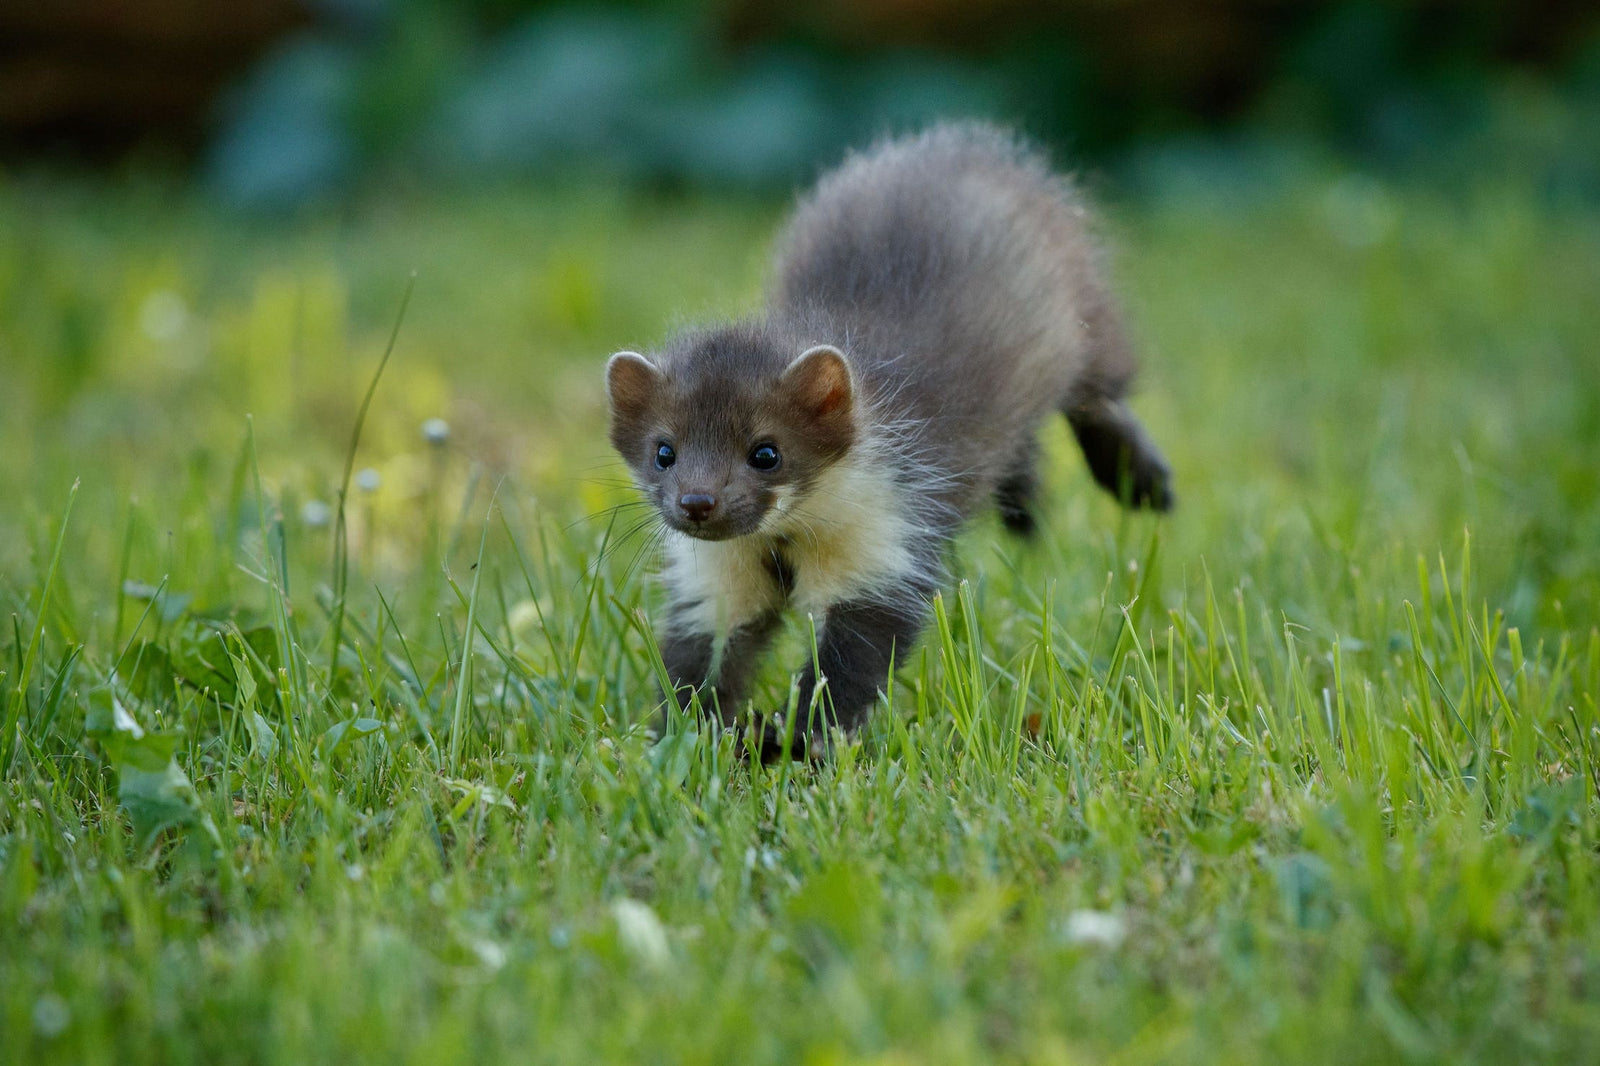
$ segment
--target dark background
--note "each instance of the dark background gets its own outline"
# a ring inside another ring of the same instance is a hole
[[[1514,176],[1555,197],[1600,198],[1600,5],[1584,2],[1288,0],[820,0],[666,0],[580,5],[521,0],[55,0],[0,0],[0,159],[11,167],[142,168],[190,174],[223,200],[258,208],[291,206],[376,185],[599,177],[664,186],[786,191],[860,139],[946,115],[987,115],[1018,124],[1096,167],[1124,167],[1135,180],[1199,165],[1221,184],[1256,182],[1288,156],[1331,153],[1369,169],[1446,184]]]

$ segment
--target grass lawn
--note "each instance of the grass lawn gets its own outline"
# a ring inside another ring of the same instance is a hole
[[[1119,277],[1148,362],[1136,406],[1174,461],[1181,504],[1170,518],[1126,517],[1093,488],[1061,425],[1048,429],[1049,500],[1036,543],[1012,541],[987,517],[958,545],[955,585],[860,742],[820,769],[746,767],[729,739],[675,732],[653,747],[638,728],[656,703],[649,571],[603,431],[602,360],[685,322],[753,306],[778,205],[581,191],[382,198],[292,221],[229,218],[170,186],[0,180],[0,1045],[8,1062],[1520,1062],[1595,1061],[1600,1022],[1600,212],[1500,191],[1450,197],[1328,176],[1274,197],[1146,199],[1112,211]],[[341,556],[337,507],[353,430],[414,268],[415,290],[355,452]],[[782,661],[763,677],[762,706],[780,705],[788,688]],[[796,662],[809,635],[794,625],[781,659]]]

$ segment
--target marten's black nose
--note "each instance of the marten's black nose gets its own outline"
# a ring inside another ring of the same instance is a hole
[[[697,522],[703,522],[710,516],[716,505],[716,498],[710,494],[689,493],[680,495],[678,503],[679,508],[690,521]]]

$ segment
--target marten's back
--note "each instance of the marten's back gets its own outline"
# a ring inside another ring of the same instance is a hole
[[[972,490],[985,489],[1046,413],[1063,407],[1079,389],[1119,396],[1132,372],[1132,359],[1117,330],[1084,210],[1073,190],[1032,149],[1000,129],[980,124],[949,124],[857,154],[826,176],[800,204],[780,244],[770,305],[773,317],[842,344],[869,393],[886,400],[892,416],[920,426],[918,447],[946,471],[960,474]]]

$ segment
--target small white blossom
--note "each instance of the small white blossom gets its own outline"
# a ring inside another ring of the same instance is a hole
[[[651,969],[659,970],[664,968],[670,960],[670,951],[665,929],[653,910],[647,904],[627,898],[619,898],[612,903],[612,912],[617,924],[619,937],[624,948],[638,961]]]
[[[513,633],[520,634],[533,630],[541,624],[541,616],[539,606],[532,600],[524,599],[513,605],[508,613],[507,620],[508,627]]]
[[[505,948],[497,942],[484,938],[468,940],[468,945],[485,968],[491,971],[497,971],[503,967],[507,959],[507,953]]]
[[[361,492],[370,493],[377,491],[381,484],[381,475],[375,468],[367,467],[357,473],[355,479],[357,487]]]
[[[302,506],[300,514],[302,522],[310,528],[322,528],[328,525],[332,517],[332,511],[328,504],[322,501],[313,499],[308,501]]]
[[[434,417],[425,421],[422,426],[422,434],[428,443],[435,446],[441,446],[448,441],[450,430],[449,424],[442,418]]]
[[[35,1031],[41,1036],[49,1039],[58,1036],[65,1031],[71,1021],[71,1012],[67,1003],[59,995],[48,991],[36,1000],[32,1012],[32,1020]]]
[[[1062,930],[1064,938],[1068,943],[1109,948],[1116,948],[1126,936],[1126,924],[1123,918],[1112,912],[1084,909],[1072,911],[1067,917]]]

